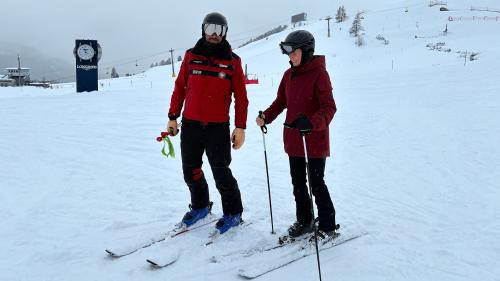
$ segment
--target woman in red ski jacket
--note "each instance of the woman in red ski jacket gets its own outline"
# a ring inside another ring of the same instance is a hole
[[[332,94],[332,85],[326,69],[324,56],[314,56],[315,41],[312,34],[304,30],[291,32],[280,45],[282,52],[290,57],[291,68],[285,71],[278,90],[276,100],[255,120],[258,126],[269,124],[285,109],[287,110],[283,135],[285,152],[289,155],[290,169],[296,205],[296,213],[297,221],[288,229],[288,233],[282,240],[291,237],[297,237],[312,232],[313,214],[306,181],[306,168],[304,146],[301,135],[305,133],[309,169],[310,173],[310,183],[318,210],[319,223],[318,230],[318,240],[333,237],[338,226],[335,221],[335,210],[327,187],[324,181],[324,176],[326,157],[330,156],[329,137],[329,125],[336,111],[336,106]]]

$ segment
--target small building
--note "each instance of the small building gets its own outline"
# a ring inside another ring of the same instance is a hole
[[[20,67],[22,68],[16,67],[9,67],[11,68],[6,68],[5,70],[9,79],[13,79],[15,81],[15,85],[24,85],[25,83],[30,81],[30,68]]]
[[[16,85],[16,81],[14,79],[10,79],[7,75],[0,75],[0,87],[5,87],[14,86]]]
[[[291,18],[291,24],[295,27],[296,23],[297,24],[300,26],[301,26],[303,21],[304,23],[307,19],[307,14],[305,13],[302,13],[294,15]]]

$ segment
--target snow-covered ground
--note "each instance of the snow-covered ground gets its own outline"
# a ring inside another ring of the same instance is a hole
[[[358,48],[348,33],[354,10],[346,5],[350,19],[345,23],[332,25],[332,38],[326,38],[327,23],[313,18],[305,28],[316,36],[317,53],[326,55],[338,110],[331,127],[332,157],[327,160],[326,181],[335,203],[338,221],[346,231],[367,232],[364,237],[321,253],[323,280],[500,280],[498,261],[500,257],[500,193],[498,181],[500,177],[500,82],[499,21],[448,21],[448,16],[498,16],[495,12],[472,12],[468,1],[447,1],[455,11],[440,12],[438,6],[409,5],[408,12],[392,0],[386,9],[368,10],[364,20],[366,46]],[[144,239],[171,228],[188,209],[189,193],[183,181],[180,158],[166,159],[160,152],[161,146],[154,139],[164,129],[173,81],[169,67],[157,67],[137,76],[103,81],[99,92],[76,94],[74,84],[66,84],[57,89],[0,88],[0,280],[237,280],[238,267],[259,263],[259,257],[248,259],[235,255],[214,264],[209,258],[276,241],[276,235],[271,235],[261,131],[253,121],[258,111],[267,107],[273,100],[283,71],[288,67],[287,58],[280,53],[278,46],[290,29],[236,51],[249,66],[249,71],[258,75],[261,84],[248,86],[249,112],[246,142],[243,148],[233,152],[232,170],[239,183],[245,208],[244,217],[250,224],[209,246],[203,246],[211,227],[161,243],[120,259],[109,259],[103,249]],[[294,205],[287,159],[281,142],[283,115],[269,127],[266,136],[275,228],[281,234],[294,220]],[[311,256],[257,279],[262,280],[317,280],[316,259]],[[145,261],[150,256],[180,254],[176,264],[161,270],[151,270]],[[207,165],[205,170],[211,191],[215,214],[221,215],[220,200]],[[458,51],[479,52],[478,60],[464,62]],[[452,52],[432,51],[425,45],[441,43]],[[494,7],[496,1],[475,1],[474,5]],[[375,38],[379,33],[391,42],[386,46]],[[180,152],[178,138],[172,138],[176,151]],[[448,23],[448,36],[440,35]],[[327,7],[333,15],[336,8]]]

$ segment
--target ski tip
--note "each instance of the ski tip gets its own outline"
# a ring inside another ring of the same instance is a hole
[[[146,259],[146,260],[151,266],[156,267],[160,267],[160,265],[153,261],[149,259]]]
[[[176,258],[166,263],[162,263],[160,264],[150,259],[148,259],[146,260],[152,268],[158,268],[156,269],[164,268],[173,264],[177,261],[177,258]]]
[[[105,249],[105,251],[110,257],[117,258],[120,256],[116,254],[112,251],[108,249]]]
[[[238,276],[244,279],[248,280],[256,278],[257,276],[252,275],[247,272],[247,271],[243,269],[239,269],[238,272]]]

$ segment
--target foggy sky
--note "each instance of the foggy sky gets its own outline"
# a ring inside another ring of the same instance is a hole
[[[289,24],[291,15],[302,12],[308,13],[309,18],[318,18],[334,14],[339,5],[336,1],[320,0],[287,1],[283,0],[266,0],[230,1],[226,0],[204,1],[187,0],[179,1],[144,0],[140,1],[94,0],[45,0],[25,0],[21,1],[2,1],[0,12],[0,41],[20,44],[32,48],[45,55],[74,63],[73,50],[75,39],[97,39],[103,50],[103,56],[100,62],[100,70],[130,61],[134,62],[121,66],[131,72],[148,67],[152,61],[169,58],[169,52],[152,58],[152,54],[166,51],[171,48],[175,48],[175,59],[194,44],[201,37],[201,22],[207,13],[217,11],[225,15],[229,23],[228,40],[235,48],[247,40],[281,24]],[[139,67],[135,66],[135,60],[138,60]],[[325,11],[325,6],[330,8]],[[0,51],[5,47],[0,46]]]

